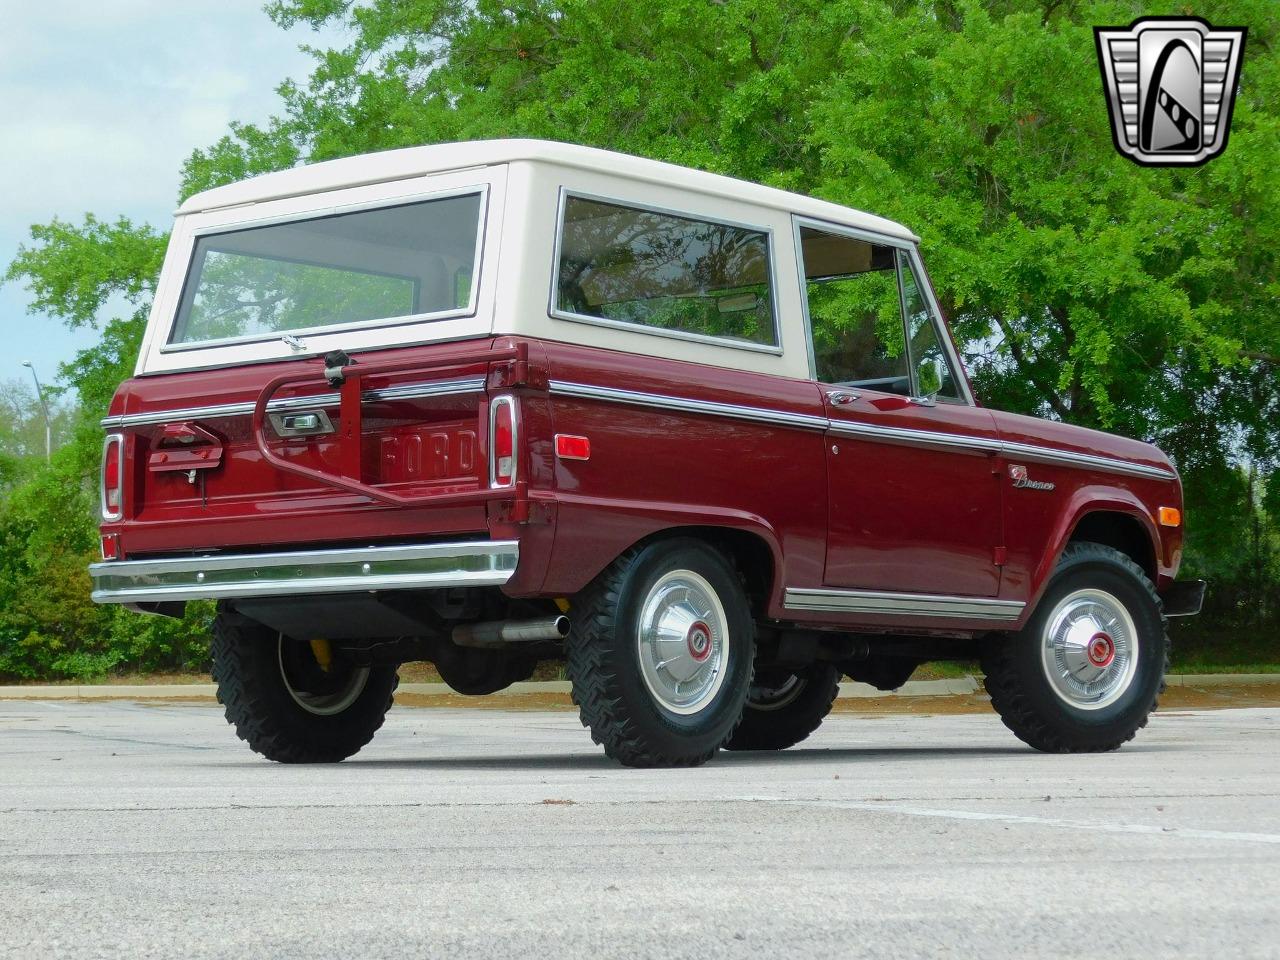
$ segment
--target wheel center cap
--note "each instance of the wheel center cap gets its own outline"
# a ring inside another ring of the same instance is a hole
[[[712,648],[711,629],[704,621],[699,620],[691,625],[686,635],[686,642],[689,653],[693,660],[700,663],[705,661],[709,657]]]
[[[1103,668],[1108,666],[1115,660],[1115,644],[1110,635],[1104,632],[1098,632],[1090,639],[1087,649],[1088,659],[1093,666]]]

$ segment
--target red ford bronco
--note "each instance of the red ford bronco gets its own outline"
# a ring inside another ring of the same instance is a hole
[[[191,598],[218,599],[212,667],[227,718],[255,751],[283,762],[339,761],[359,751],[384,721],[403,661],[430,661],[458,693],[486,695],[530,676],[537,661],[563,657],[583,723],[611,757],[630,765],[693,765],[727,749],[782,749],[805,739],[828,713],[843,675],[891,691],[926,660],[981,659],[993,705],[1017,737],[1044,751],[1110,751],[1143,727],[1162,687],[1168,647],[1164,617],[1198,612],[1204,583],[1175,581],[1183,539],[1180,481],[1165,455],[1146,443],[982,408],[975,400],[908,228],[840,205],[662,163],[557,143],[513,140],[419,147],[327,162],[231,184],[193,197],[179,209],[135,377],[121,386],[104,423],[102,562],[93,565],[94,600],[172,616]]]

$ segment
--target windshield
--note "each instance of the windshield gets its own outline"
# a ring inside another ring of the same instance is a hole
[[[472,312],[482,194],[473,193],[390,207],[383,207],[201,236],[197,239],[187,281],[169,343],[173,346],[268,338],[286,333],[409,319],[436,319]]]

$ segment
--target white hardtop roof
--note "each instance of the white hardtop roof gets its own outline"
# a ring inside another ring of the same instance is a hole
[[[730,177],[630,155],[559,142],[529,139],[505,139],[438,144],[384,151],[317,163],[260,176],[195,194],[183,203],[177,213],[187,214],[464,169],[520,161],[543,162],[720,196],[911,240],[919,238],[899,223],[840,205]]]

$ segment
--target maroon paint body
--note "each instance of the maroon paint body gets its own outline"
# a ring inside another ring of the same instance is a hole
[[[653,534],[676,527],[728,527],[756,537],[772,558],[769,617],[823,626],[970,634],[1019,624],[790,610],[783,605],[785,587],[894,591],[1027,601],[1027,618],[1064,545],[1083,515],[1101,510],[1133,517],[1150,538],[1157,586],[1169,584],[1180,560],[1181,528],[1156,525],[1158,507],[1182,507],[1178,480],[1129,476],[1101,468],[1023,459],[1000,448],[1001,441],[1092,455],[1159,468],[1169,463],[1154,447],[1123,438],[965,405],[922,406],[863,389],[852,403],[832,404],[820,383],[548,341],[501,337],[362,353],[358,365],[418,360],[433,366],[364,377],[365,391],[444,381],[483,381],[483,389],[404,399],[365,399],[357,481],[416,502],[391,506],[273,466],[261,455],[248,414],[172,419],[215,437],[219,466],[195,473],[158,468],[158,455],[176,447],[164,423],[125,427],[124,515],[102,526],[123,560],[220,549],[264,550],[487,537],[520,540],[520,563],[504,590],[514,596],[566,596],[575,593],[629,546]],[[281,388],[279,398],[329,393],[325,409],[337,420],[339,404],[316,359],[136,378],[123,384],[111,407],[112,416],[256,402],[268,382],[294,369],[313,379]],[[494,492],[488,486],[488,401],[497,394],[515,395],[520,410],[519,481],[514,490]],[[350,474],[353,449],[340,435],[281,440],[266,431],[270,454],[334,477]],[[589,460],[559,460],[553,452],[556,432],[589,437]],[[589,395],[592,387],[681,401],[663,406]],[[1009,476],[1014,463],[1053,490],[1014,488]],[[708,404],[767,411],[775,420],[725,415]],[[504,355],[527,344],[527,362],[491,361],[485,354]],[[930,442],[927,433],[945,434],[951,443]]]

